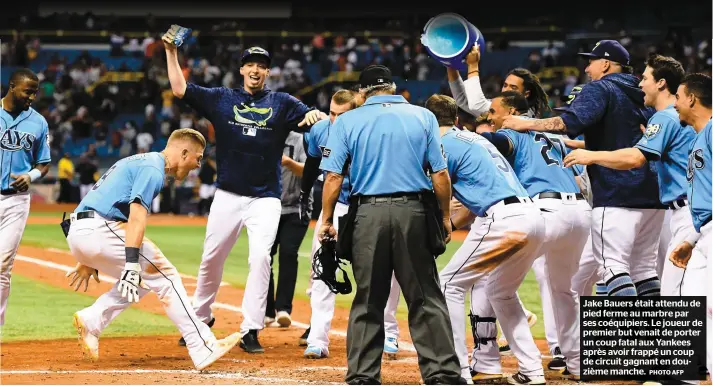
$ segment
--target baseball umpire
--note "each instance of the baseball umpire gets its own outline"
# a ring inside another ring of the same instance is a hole
[[[242,303],[244,319],[241,325],[242,340],[239,346],[249,353],[260,353],[264,351],[258,340],[258,331],[263,328],[270,274],[270,252],[276,236],[281,214],[281,158],[285,141],[290,131],[304,130],[327,115],[317,110],[313,110],[288,94],[264,88],[271,60],[269,53],[261,47],[250,47],[243,52],[240,73],[243,77],[243,87],[234,89],[223,87],[207,88],[186,82],[178,60],[175,41],[180,39],[181,27],[175,25],[162,37],[167,57],[168,75],[173,94],[195,108],[214,124],[216,137],[217,189],[212,206],[221,210],[211,210],[208,220],[201,264],[199,270],[193,305],[199,318],[210,325],[214,322],[210,306],[215,301],[222,277],[224,264],[243,228],[247,227],[249,248],[249,271]]]
[[[592,225],[593,254],[602,265],[602,278],[606,283],[608,296],[634,296],[645,293],[650,296],[659,295],[660,285],[656,272],[657,246],[664,217],[664,207],[659,201],[657,173],[653,165],[647,165],[629,170],[615,170],[593,164],[586,169],[591,181],[593,198]],[[615,40],[602,40],[596,44],[591,53],[579,54],[589,57],[589,64],[585,70],[593,81],[586,85],[572,102],[569,109],[557,117],[531,120],[513,116],[503,121],[503,126],[519,131],[528,130],[566,134],[572,139],[583,133],[587,150],[612,151],[633,146],[642,138],[640,125],[646,124],[656,109],[644,106],[644,93],[638,86],[639,80],[630,73],[629,52]]]
[[[451,234],[450,215],[451,184],[435,115],[424,108],[411,105],[401,96],[394,95],[396,87],[389,69],[380,65],[366,67],[359,76],[360,92],[365,94],[365,103],[359,108],[345,113],[335,120],[319,167],[327,172],[323,190],[323,224],[319,230],[320,241],[337,236],[333,223],[334,209],[341,187],[345,167],[350,161],[351,205],[344,224],[339,227],[339,242],[343,253],[351,260],[357,289],[350,313],[347,335],[347,353],[348,365],[346,380],[348,384],[372,384],[381,382],[381,360],[384,338],[384,313],[393,271],[402,289],[409,312],[409,327],[417,351],[422,378],[426,384],[464,384],[452,338],[453,334],[444,297],[440,289],[434,257],[443,252]],[[434,205],[440,206],[441,213],[435,214]],[[431,239],[440,234],[441,240]],[[434,190],[438,204],[433,199]]]

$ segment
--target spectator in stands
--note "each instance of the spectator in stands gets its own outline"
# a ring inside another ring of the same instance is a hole
[[[97,166],[88,158],[86,154],[81,154],[79,162],[76,168],[76,172],[79,176],[79,180],[80,202],[88,192],[92,189],[98,178],[98,170]]]
[[[75,173],[74,166],[69,153],[65,153],[58,163],[58,178],[60,186],[59,189],[59,195],[57,201],[59,203],[69,203],[74,202],[73,197],[73,186],[72,181]]]

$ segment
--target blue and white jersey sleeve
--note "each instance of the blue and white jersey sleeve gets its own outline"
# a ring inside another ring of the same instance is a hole
[[[35,143],[35,147],[33,155],[36,163],[39,164],[49,163],[51,160],[50,146],[49,141],[48,126],[47,122],[43,119],[43,125],[40,137]]]
[[[427,159],[431,172],[437,172],[444,169],[448,166],[445,159],[445,154],[440,134],[440,129],[434,114],[430,114],[429,119],[429,124],[427,128]]]
[[[644,134],[635,146],[637,148],[654,156],[654,159],[660,159],[665,150],[668,146],[671,138],[676,130],[676,123],[671,120],[670,118],[663,114],[656,113],[650,119],[644,132]]]
[[[337,118],[330,129],[330,133],[327,144],[322,152],[322,160],[320,164],[320,169],[330,172],[341,174],[343,173],[346,162],[349,156],[349,147],[347,141],[347,137],[346,130],[340,118]]]
[[[138,169],[134,177],[133,183],[129,199],[129,202],[134,202],[138,200],[147,210],[150,210],[150,205],[153,200],[160,192],[164,184],[164,173],[152,166],[145,166]]]

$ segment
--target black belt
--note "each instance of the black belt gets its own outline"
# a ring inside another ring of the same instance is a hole
[[[516,196],[510,196],[512,197],[508,197],[502,200],[505,205],[517,203],[521,203],[523,201]]]
[[[0,195],[13,195],[19,193],[17,190],[13,189],[2,189],[4,190],[0,190]]]
[[[90,210],[88,211],[83,211],[76,213],[76,220],[79,220],[89,218],[94,218],[95,216],[95,212]]]
[[[395,202],[403,201],[401,202],[414,201],[422,201],[422,195],[418,193],[403,193],[401,194],[378,195],[374,196],[359,196],[358,199],[360,204],[373,203]]]
[[[553,198],[558,199],[562,199],[563,197],[561,193],[559,192],[543,192],[538,194],[540,195],[535,196],[541,199]],[[580,193],[576,193],[575,196],[577,200],[585,200],[584,194]]]
[[[664,204],[668,209],[678,209],[686,206],[687,204],[685,199],[679,199],[668,203]]]

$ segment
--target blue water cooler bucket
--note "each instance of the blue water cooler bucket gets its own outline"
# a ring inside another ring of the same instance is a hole
[[[453,13],[444,13],[431,18],[424,27],[423,33],[421,36],[421,42],[431,57],[437,60],[448,67],[460,70],[464,70],[468,67],[465,62],[465,58],[477,41],[482,53],[485,48],[485,42],[482,34],[476,27],[460,15]]]

